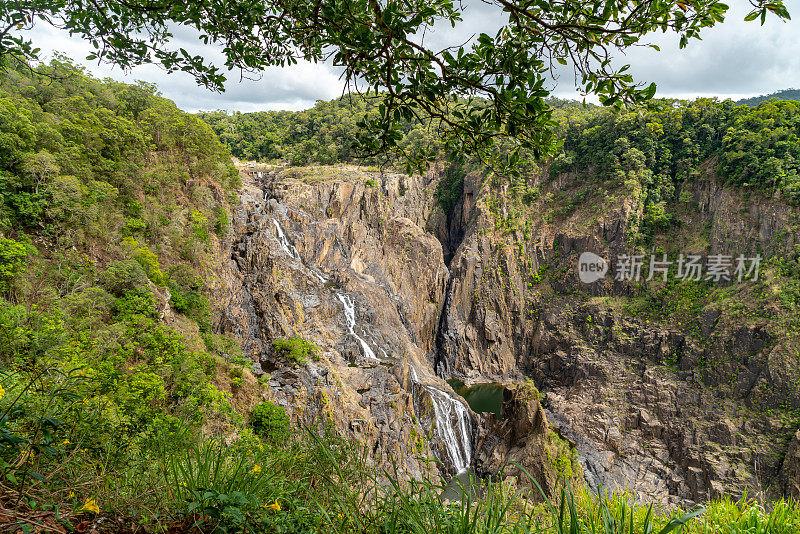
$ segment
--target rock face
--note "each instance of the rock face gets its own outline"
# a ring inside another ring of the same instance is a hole
[[[501,410],[502,420],[498,420],[493,414],[482,414],[482,425],[476,440],[477,444],[475,467],[478,473],[487,477],[498,478],[520,487],[529,488],[532,498],[550,497],[563,476],[574,485],[582,479],[582,473],[573,444],[557,435],[550,427],[546,414],[539,401],[539,392],[530,383],[518,385],[508,385],[503,392],[503,401]]]
[[[614,299],[636,297],[636,285],[607,278],[587,286],[577,278],[577,255],[588,250],[612,261],[620,254],[631,254],[630,233],[638,212],[630,198],[613,204],[608,211],[598,213],[593,206],[550,225],[535,209],[549,209],[546,201],[533,208],[534,218],[518,229],[496,226],[515,207],[500,194],[490,203],[480,197],[465,236],[450,265],[451,273],[438,338],[437,371],[466,382],[519,380],[521,374],[530,377],[543,392],[549,423],[577,448],[587,483],[594,488],[628,489],[666,505],[690,505],[724,493],[738,495],[746,491],[785,494],[799,481],[794,459],[779,462],[786,452],[787,435],[794,427],[784,409],[800,407],[796,339],[787,337],[778,320],[733,320],[715,307],[698,310],[686,324],[666,324],[633,316]],[[751,200],[749,212],[743,215],[742,199],[711,181],[699,182],[693,195],[699,205],[685,214],[687,232],[702,227],[707,241],[701,244],[709,254],[792,250],[799,238],[791,230],[792,209],[769,200]],[[696,234],[679,236],[690,250]],[[771,481],[782,471],[783,487]]]
[[[430,371],[436,328],[448,274],[439,240],[422,229],[434,209],[432,177],[369,173],[353,168],[339,168],[329,176],[272,172],[257,183],[243,173],[242,208],[234,215],[231,257],[222,274],[227,284],[218,291],[221,313],[219,329],[239,336],[256,375],[268,374],[266,397],[281,406],[297,421],[331,424],[342,433],[364,443],[371,459],[380,465],[397,465],[401,476],[417,478],[435,472],[436,464],[424,460],[440,458],[442,473],[452,473],[471,460],[471,449],[454,456],[447,447],[471,448],[473,415],[446,383]],[[302,365],[291,364],[273,349],[273,340],[299,336],[320,346],[318,360]],[[436,430],[447,423],[453,426],[454,442]],[[451,417],[439,415],[440,407]],[[317,169],[331,174],[330,168]]]
[[[789,446],[783,461],[781,472],[781,482],[784,494],[795,499],[800,499],[800,431],[799,429],[791,439]]]
[[[618,301],[634,302],[642,288],[609,277],[587,286],[577,280],[577,255],[588,250],[608,259],[631,252],[630,235],[643,209],[627,196],[601,210],[589,205],[553,222],[548,197],[571,184],[564,176],[545,187],[542,199],[529,210],[524,227],[508,224],[517,208],[505,195],[468,176],[462,196],[451,213],[443,214],[435,202],[436,173],[412,177],[341,167],[269,171],[258,183],[243,175],[242,208],[234,215],[229,260],[221,269],[219,329],[239,336],[257,374],[268,373],[266,397],[283,406],[297,420],[330,423],[339,431],[364,443],[377,464],[397,464],[403,477],[417,477],[437,471],[425,458],[438,458],[441,473],[452,474],[468,464],[483,476],[508,476],[530,486],[513,461],[525,468],[547,493],[560,475],[584,479],[591,487],[624,488],[665,505],[689,505],[725,493],[798,494],[800,437],[785,410],[800,408],[796,339],[782,334],[771,318],[739,319],[722,305],[693,310],[686,324],[638,317]],[[800,241],[791,229],[792,209],[767,199],[752,199],[745,214],[740,197],[707,179],[690,191],[695,206],[683,213],[685,231],[669,239],[710,252],[790,251]],[[443,380],[452,378],[468,383],[497,382],[507,384],[501,421],[488,414],[473,414]],[[274,352],[272,341],[299,335],[321,347],[319,360],[296,366]],[[534,395],[525,379],[532,379],[541,393]]]

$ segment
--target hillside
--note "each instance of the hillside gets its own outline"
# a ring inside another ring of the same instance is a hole
[[[795,532],[800,528],[800,364],[800,211],[800,105],[782,100],[753,108],[709,100],[662,102],[660,109],[617,112],[553,101],[561,149],[549,161],[521,163],[522,177],[505,179],[476,162],[452,163],[424,123],[410,123],[400,146],[433,151],[439,158],[422,174],[399,173],[395,154],[360,160],[352,144],[357,119],[369,106],[342,98],[299,113],[184,114],[152,87],[96,80],[67,62],[8,71],[0,75],[0,530],[130,532],[580,532],[647,532],[683,527],[689,533],[736,531]],[[677,278],[680,255],[699,255],[705,274],[714,255],[761,257],[760,270],[726,280]],[[607,263],[609,276],[583,283],[578,257],[588,251]],[[636,254],[647,256],[639,279],[610,276]],[[650,253],[673,265],[665,280],[649,263]],[[262,162],[233,167],[230,156]]]
[[[70,503],[75,511],[89,498],[97,499],[105,509],[124,514],[148,502],[141,485],[156,474],[154,459],[164,447],[183,450],[210,426],[223,428],[240,419],[226,374],[241,376],[241,351],[237,339],[214,334],[209,288],[241,181],[227,151],[203,122],[177,109],[173,103],[155,95],[155,87],[94,80],[70,64],[54,61],[52,65],[4,72],[0,80],[0,320],[1,401],[0,470],[5,486],[54,504]]]
[[[763,95],[742,99],[736,102],[738,105],[746,105],[754,107],[763,102],[773,100],[800,100],[800,90],[794,89],[784,89],[786,90],[777,91],[768,95]]]

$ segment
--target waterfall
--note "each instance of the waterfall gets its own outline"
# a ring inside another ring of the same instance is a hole
[[[443,445],[448,458],[457,476],[468,469],[472,460],[472,448],[471,443],[472,433],[472,419],[466,406],[448,393],[434,386],[420,384],[415,368],[410,365],[410,377],[414,385],[423,389],[429,394],[434,411],[436,432]]]
[[[282,249],[289,255],[294,258],[300,259],[300,256],[296,248],[291,244],[282,228],[277,219],[273,218],[273,222],[276,229],[278,238],[281,244]]]
[[[356,320],[355,311],[355,305],[351,297],[344,293],[337,292],[336,297],[342,302],[344,309],[344,313],[349,334],[353,335],[357,340],[361,346],[364,355],[367,359],[378,360],[374,352],[369,346],[355,331]]]
[[[356,322],[355,305],[351,297],[345,293],[337,292],[336,296],[343,305],[348,333],[352,335],[359,343],[363,353],[366,358],[372,360],[380,360],[369,346],[355,331]],[[272,220],[277,232],[277,236],[283,250],[290,256],[297,259],[301,259],[297,250],[291,243],[286,235],[277,219],[273,218]],[[306,266],[307,270],[321,283],[326,283],[327,279],[316,271],[316,270]]]

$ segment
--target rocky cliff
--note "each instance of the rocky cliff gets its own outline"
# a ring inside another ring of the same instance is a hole
[[[539,196],[526,204],[500,186],[468,176],[458,203],[445,214],[434,199],[438,173],[412,177],[352,167],[269,169],[244,177],[240,208],[234,215],[229,259],[221,269],[219,330],[239,335],[258,375],[268,376],[266,397],[285,407],[297,422],[325,422],[365,444],[377,464],[396,464],[404,477],[435,473],[434,457],[447,476],[471,466],[481,475],[494,476],[513,460],[523,466],[545,487],[552,488],[558,475],[584,478],[591,487],[627,488],[662,504],[690,504],[724,493],[797,493],[797,425],[792,410],[800,408],[795,320],[780,304],[780,278],[768,264],[759,283],[682,287],[606,279],[584,286],[576,275],[577,255],[589,250],[610,261],[641,246],[632,239],[642,215],[634,190],[595,191],[570,204],[569,197],[582,186],[575,175],[536,185]],[[797,244],[796,211],[770,199],[743,199],[740,193],[719,188],[712,175],[688,185],[678,212],[681,222],[648,244],[649,250],[775,255],[792,251]],[[470,384],[498,381],[507,385],[502,420],[472,412],[443,379],[455,378]],[[286,360],[273,346],[274,340],[299,336],[319,346],[318,360],[301,365]],[[519,385],[531,378],[542,394],[520,393]],[[580,466],[572,466],[570,447],[575,449]],[[505,477],[520,474],[506,468]]]
[[[378,465],[397,466],[400,476],[417,478],[437,471],[433,460],[439,457],[443,474],[462,470],[471,460],[473,414],[444,381],[430,371],[436,329],[448,274],[439,240],[422,228],[435,218],[433,192],[436,184],[430,176],[409,177],[341,167],[267,172],[258,177],[243,175],[242,206],[234,215],[229,259],[220,274],[225,283],[219,288],[220,330],[240,336],[247,356],[254,361],[253,374],[267,377],[267,398],[284,407],[298,423],[319,425],[327,423],[368,447],[369,455]],[[286,360],[273,346],[274,339],[302,338],[320,347],[316,358],[302,365]]]
[[[503,380],[521,373],[534,379],[541,391],[549,422],[577,448],[587,483],[593,487],[626,488],[661,503],[686,505],[724,494],[797,494],[796,458],[786,452],[790,439],[796,449],[797,408],[800,401],[796,315],[780,302],[783,290],[792,290],[770,262],[764,262],[759,283],[702,283],[690,286],[614,280],[612,275],[587,286],[577,276],[578,254],[590,250],[614,265],[617,256],[642,249],[631,239],[642,216],[634,190],[585,192],[579,205],[569,198],[583,188],[579,177],[564,176],[541,185],[542,196],[528,207],[512,200],[502,189],[482,194],[463,242],[454,256],[439,336],[437,368],[464,381]],[[721,188],[708,174],[687,186],[677,224],[649,243],[649,251],[659,254],[674,251],[702,254],[760,254],[767,258],[790,253],[798,243],[797,210],[764,198],[745,198],[741,192]]]

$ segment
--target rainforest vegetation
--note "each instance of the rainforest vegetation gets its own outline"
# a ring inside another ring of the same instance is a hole
[[[124,68],[150,63],[192,75],[201,86],[223,90],[227,70],[242,73],[262,73],[266,67],[291,65],[300,60],[317,62],[325,58],[342,68],[341,75],[349,90],[384,92],[385,97],[374,115],[362,118],[354,138],[363,154],[382,154],[399,149],[406,122],[423,117],[433,120],[449,153],[475,155],[514,176],[525,172],[517,165],[521,149],[538,157],[548,155],[558,146],[551,127],[551,110],[545,101],[555,64],[568,65],[574,71],[574,83],[581,92],[595,95],[603,106],[613,107],[649,101],[657,91],[654,83],[634,80],[626,65],[618,63],[627,48],[641,46],[659,49],[647,39],[656,33],[672,33],[681,49],[712,27],[724,22],[730,6],[718,0],[687,0],[679,2],[612,0],[578,4],[563,0],[537,0],[533,6],[527,2],[488,0],[484,2],[505,20],[494,36],[483,33],[460,44],[439,49],[416,38],[438,24],[455,28],[464,22],[462,2],[405,0],[382,5],[371,0],[307,5],[302,3],[232,1],[221,3],[201,1],[155,10],[149,3],[100,1],[89,5],[25,0],[0,10],[0,61],[26,62],[39,57],[35,43],[18,31],[44,21],[92,43],[95,50],[86,59],[110,62]],[[192,41],[219,45],[223,61],[193,54],[174,43],[173,27],[185,27],[194,31]],[[768,17],[787,21],[791,15],[782,0],[750,0],[745,20],[765,22]],[[409,164],[420,169],[437,154],[431,149],[409,158]]]
[[[655,204],[670,199],[677,183],[690,179],[700,164],[713,158],[715,168],[723,183],[783,196],[792,203],[800,203],[800,103],[793,101],[771,101],[754,109],[728,101],[701,99],[693,101],[662,100],[653,105],[622,112],[551,99],[563,144],[548,167],[550,174],[592,168],[596,178],[624,181],[629,174],[648,170],[640,178],[650,189]],[[355,96],[349,96],[328,102],[320,102],[309,110],[298,112],[229,113],[218,111],[199,114],[238,159],[265,162],[283,162],[291,165],[393,162],[391,156],[363,158],[353,143],[358,126],[355,117],[375,110],[377,102]],[[400,145],[433,147],[442,153],[443,145],[437,142],[437,132],[421,120],[403,124],[404,135]]]
[[[131,502],[148,493],[137,486],[150,477],[157,451],[192,443],[199,427],[217,419],[221,425],[240,420],[225,394],[213,384],[214,375],[238,364],[241,352],[237,341],[211,333],[210,307],[203,281],[214,261],[214,244],[227,232],[229,204],[241,182],[228,153],[204,122],[177,109],[146,84],[130,85],[93,79],[71,64],[56,60],[41,73],[26,67],[4,71],[0,80],[0,339],[0,471],[3,485],[31,501],[67,506],[64,512],[96,506],[132,513]]]

